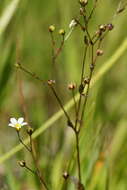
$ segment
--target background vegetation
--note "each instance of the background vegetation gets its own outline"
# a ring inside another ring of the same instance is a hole
[[[68,170],[68,165],[70,174],[72,177],[68,183],[68,190],[74,189],[73,176],[77,175],[76,168],[74,142],[73,133],[70,128],[67,128],[64,116],[55,115],[56,119],[50,124],[44,123],[50,118],[59,110],[59,106],[49,90],[40,83],[21,71],[17,71],[14,65],[16,61],[17,51],[22,64],[27,68],[34,72],[43,79],[47,80],[51,78],[52,69],[51,60],[51,40],[48,30],[49,24],[54,24],[56,27],[55,35],[58,43],[61,41],[57,31],[63,27],[67,33],[69,30],[69,24],[73,17],[77,16],[79,9],[79,5],[77,1],[50,0],[50,2],[43,0],[30,1],[26,0],[2,0],[0,3],[0,189],[5,190],[32,190],[40,188],[38,180],[28,172],[18,166],[17,161],[24,159],[31,165],[31,159],[25,150],[16,152],[15,154],[8,156],[7,153],[18,144],[18,140],[15,131],[8,127],[9,117],[19,117],[24,116],[24,101],[28,119],[31,125],[35,130],[41,128],[41,134],[35,139],[38,161],[44,173],[46,180],[53,190],[61,189],[64,182],[62,175],[64,171]],[[86,186],[86,190],[101,190],[106,189],[109,183],[109,190],[123,190],[127,189],[127,182],[126,178],[127,174],[126,164],[127,156],[127,113],[127,103],[126,99],[127,89],[127,72],[126,68],[127,64],[126,43],[127,28],[126,21],[127,15],[126,10],[113,20],[114,29],[106,38],[103,44],[104,55],[98,61],[96,68],[95,77],[98,73],[112,57],[118,56],[112,67],[100,78],[96,82],[90,91],[86,114],[85,126],[82,132],[80,141],[83,182]],[[83,34],[77,27],[66,42],[63,50],[57,61],[57,71],[55,75],[57,83],[57,89],[64,103],[68,102],[71,98],[71,95],[67,88],[68,83],[72,81],[78,83],[82,57],[82,45]],[[98,3],[97,8],[91,20],[90,29],[92,31],[96,30],[97,26],[101,24],[109,23],[118,5],[119,0],[109,0],[105,1],[101,0]],[[125,49],[119,56],[119,52],[115,51],[122,47]],[[89,1],[89,10],[91,9],[93,1]],[[25,100],[21,97],[23,92]],[[48,130],[42,130],[48,126]],[[123,40],[125,42],[123,47]]]

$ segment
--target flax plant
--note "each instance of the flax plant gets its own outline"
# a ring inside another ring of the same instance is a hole
[[[80,136],[82,128],[85,126],[86,107],[89,96],[90,87],[93,76],[98,58],[104,54],[102,47],[102,44],[109,32],[113,30],[114,26],[112,23],[114,18],[120,13],[123,12],[126,6],[125,4],[122,8],[120,3],[115,13],[111,19],[112,22],[110,22],[98,25],[96,30],[92,34],[89,28],[90,23],[93,18],[94,13],[99,2],[99,0],[94,0],[92,8],[88,13],[88,8],[89,0],[79,0],[79,12],[75,18],[73,18],[69,26],[70,30],[66,35],[65,29],[61,29],[57,32],[61,39],[60,45],[56,48],[56,41],[54,35],[55,30],[56,30],[54,25],[52,25],[48,28],[51,38],[51,43],[52,55],[51,62],[53,69],[57,67],[57,59],[62,52],[65,43],[76,27],[79,27],[83,34],[84,38],[82,42],[84,47],[82,52],[83,58],[82,62],[81,71],[79,74],[80,79],[80,83],[76,84],[72,82],[68,85],[68,88],[71,92],[72,98],[74,102],[74,119],[72,119],[70,115],[64,107],[63,101],[56,89],[56,82],[54,78],[50,79],[47,81],[41,78],[30,70],[24,67],[22,63],[18,59],[15,65],[17,69],[19,69],[32,77],[40,82],[45,86],[49,88],[56,99],[59,105],[65,116],[67,122],[67,126],[71,128],[74,133],[75,137],[76,162],[77,164],[77,176],[74,181],[77,190],[86,190],[86,186],[82,179],[82,167],[81,163],[80,144]],[[20,161],[19,164],[20,166],[25,168],[29,171],[34,174],[38,177],[43,189],[50,190],[50,187],[46,184],[45,180],[42,176],[41,172],[37,163],[36,158],[34,154],[32,137],[33,129],[28,127],[27,133],[29,137],[30,146],[26,145],[23,141],[20,135],[18,125],[15,127],[17,131],[19,141],[26,149],[31,155],[35,165],[36,171],[35,171],[28,167],[25,161]],[[73,174],[70,174],[68,170],[63,175],[65,182],[70,178],[71,179]],[[76,94],[77,90],[80,98],[76,101]],[[88,50],[90,53],[90,58],[87,63]],[[86,74],[86,67],[90,68]]]

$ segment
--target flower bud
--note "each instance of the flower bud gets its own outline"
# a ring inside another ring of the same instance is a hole
[[[48,80],[48,85],[52,85],[55,84],[55,80]]]
[[[66,181],[68,179],[69,175],[66,171],[63,173],[63,177]]]
[[[99,26],[99,29],[103,32],[107,31],[106,30],[106,25],[103,24]]]
[[[59,32],[59,34],[64,36],[65,34],[65,30],[64,29],[60,29]]]
[[[88,1],[89,0],[79,0],[80,5],[84,7],[87,5]]]
[[[69,91],[70,90],[74,90],[76,88],[76,84],[74,83],[70,83],[68,86]]]
[[[96,52],[97,56],[102,56],[103,54],[103,50],[99,49],[98,48]]]
[[[110,32],[114,27],[111,23],[108,24],[107,23],[107,28]]]
[[[89,84],[90,80],[88,76],[87,78],[84,78],[84,82],[85,84]]]
[[[92,63],[91,65],[90,63],[90,69],[91,71],[94,70],[94,66],[96,66]]]
[[[26,166],[26,162],[23,160],[21,161],[18,162],[18,163],[21,167],[25,167]]]
[[[28,135],[32,136],[30,135],[32,135],[34,130],[32,129],[34,128],[28,127],[27,131]]]
[[[54,25],[50,25],[49,28],[49,32],[54,32],[55,28],[55,26]]]
[[[84,11],[82,7],[80,9],[80,15],[84,15]]]

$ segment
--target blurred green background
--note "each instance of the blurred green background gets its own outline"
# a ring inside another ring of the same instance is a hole
[[[52,65],[51,60],[52,52],[50,35],[48,31],[49,25],[54,24],[56,28],[54,33],[58,47],[61,39],[58,33],[59,28],[64,28],[67,34],[69,31],[69,24],[71,20],[79,14],[79,5],[78,1],[72,1],[52,0],[48,1],[42,0],[31,1],[25,0],[2,0],[0,3],[0,159],[16,145],[19,143],[14,129],[8,127],[9,117],[25,117],[24,108],[27,114],[27,118],[31,126],[36,130],[55,113],[59,110],[59,106],[49,89],[25,73],[16,70],[15,65],[17,55],[20,60],[22,65],[29,70],[36,73],[41,78],[45,80],[51,79],[52,73]],[[127,189],[127,171],[126,166],[127,154],[127,103],[126,99],[127,89],[127,62],[126,64],[127,55],[125,51],[110,70],[98,81],[90,91],[85,118],[85,126],[82,132],[80,141],[81,153],[83,182],[86,186],[86,190],[123,190]],[[74,148],[74,135],[71,129],[67,128],[64,116],[52,124],[46,131],[36,138],[35,143],[37,150],[37,158],[44,175],[47,182],[53,190],[67,189],[71,190],[75,188],[71,178],[66,185],[61,174],[69,168],[69,171],[72,178],[77,175]],[[61,98],[64,104],[72,98],[70,93],[67,89],[68,83],[73,82],[79,83],[81,67],[81,63],[83,55],[83,32],[77,27],[65,43],[63,50],[57,60],[57,71],[53,79],[57,79],[56,87]],[[41,189],[38,180],[28,172],[18,166],[17,161],[24,159],[33,167],[30,155],[23,149],[8,159],[0,163],[0,190],[28,190]],[[103,45],[104,54],[99,60],[96,67],[95,75],[103,65],[115,52],[119,48],[126,37],[127,33],[127,26],[126,21],[127,15],[126,10],[113,20],[114,29],[105,39]],[[93,33],[97,28],[99,24],[110,23],[120,0],[106,0],[108,1],[99,0],[96,10],[90,22],[90,31]],[[91,0],[88,6],[88,11],[90,11],[93,5],[93,1]],[[73,111],[71,108],[70,113],[73,117]],[[25,132],[22,133],[25,139]],[[23,92],[24,98],[21,96]]]

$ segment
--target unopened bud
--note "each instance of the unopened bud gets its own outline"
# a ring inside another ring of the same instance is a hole
[[[34,128],[28,127],[27,131],[28,135],[32,135],[34,130],[32,129]]]
[[[107,28],[110,32],[114,27],[113,24],[109,23],[111,24],[107,24]]]
[[[98,48],[96,52],[97,56],[102,56],[103,54],[103,50],[99,49]]]
[[[91,71],[94,70],[94,66],[96,66],[94,64],[90,64],[90,67]]]
[[[52,85],[55,84],[55,80],[48,80],[48,85]]]
[[[82,7],[80,9],[80,14],[83,15],[84,15],[84,11]]]
[[[54,32],[55,28],[55,26],[54,25],[50,25],[49,28],[49,32]]]
[[[103,25],[103,24],[99,26],[99,29],[103,32],[107,31],[106,30],[106,25]]]
[[[68,86],[69,91],[70,90],[74,90],[76,88],[76,84],[74,83],[70,83]]]
[[[84,79],[84,83],[87,84],[89,84],[90,80],[88,77]]]
[[[65,30],[64,29],[60,29],[59,32],[59,34],[64,36],[65,34]]]
[[[23,160],[24,161],[19,161],[18,163],[21,167],[25,167],[26,166],[26,162]]]
[[[18,61],[15,65],[16,68],[20,68],[20,63]]]
[[[84,7],[85,6],[87,5],[88,1],[89,0],[79,0],[80,5]]]
[[[63,173],[63,177],[66,181],[68,179],[69,175],[66,171]]]

